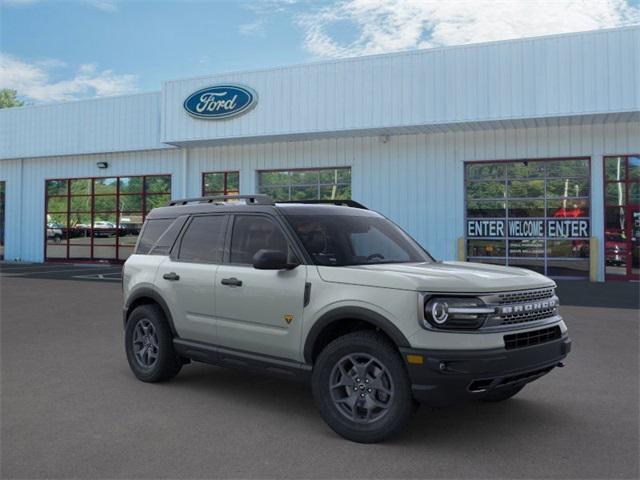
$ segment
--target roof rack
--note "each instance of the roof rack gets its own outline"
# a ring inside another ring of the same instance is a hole
[[[275,202],[281,204],[326,204],[340,206],[344,206],[368,210],[368,208],[362,204],[353,200],[290,200],[288,201],[281,201]]]
[[[228,200],[244,200],[247,205],[251,204],[264,205],[274,205],[272,198],[267,195],[258,194],[254,195],[227,195],[215,196],[197,197],[172,200],[167,203],[167,206],[174,206],[185,205],[193,203],[200,203],[223,204]]]

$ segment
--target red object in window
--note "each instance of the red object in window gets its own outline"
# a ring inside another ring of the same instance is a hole
[[[582,217],[586,216],[586,212],[582,209],[577,207],[571,209],[561,208],[554,212],[553,216],[557,218],[573,218]]]

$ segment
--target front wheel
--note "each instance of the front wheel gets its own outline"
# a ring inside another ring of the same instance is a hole
[[[409,379],[401,358],[394,346],[384,337],[371,331],[358,331],[339,338],[330,343],[320,354],[314,366],[312,380],[313,395],[321,415],[328,425],[338,434],[350,440],[361,443],[374,443],[384,440],[400,431],[407,423],[415,409]]]

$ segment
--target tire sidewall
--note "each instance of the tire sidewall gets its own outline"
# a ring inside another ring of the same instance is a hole
[[[334,431],[351,440],[362,443],[373,443],[386,439],[399,431],[407,422],[414,410],[411,388],[406,369],[397,350],[385,341],[383,337],[372,332],[357,332],[339,338],[330,344],[322,351],[314,365],[312,380],[313,395],[317,406],[323,418]],[[337,362],[347,355],[356,353],[365,353],[374,357],[384,365],[392,379],[394,384],[394,397],[389,411],[381,418],[369,424],[363,424],[351,421],[338,410],[333,401],[329,387],[331,373]]]
[[[173,372],[179,364],[173,348],[173,338],[164,318],[164,315],[158,307],[153,305],[140,305],[129,315],[125,330],[125,349],[128,362],[131,369],[136,377],[141,380],[147,382],[155,382],[175,375]],[[158,340],[158,358],[153,366],[146,368],[139,364],[135,356],[133,346],[133,339],[135,327],[142,318],[148,320],[154,327]]]

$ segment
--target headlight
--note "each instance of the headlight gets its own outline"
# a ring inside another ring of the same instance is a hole
[[[489,307],[483,301],[478,298],[470,297],[432,297],[425,303],[424,310],[424,326],[428,328],[451,329],[476,329],[482,326],[488,316],[495,313],[495,307]]]

